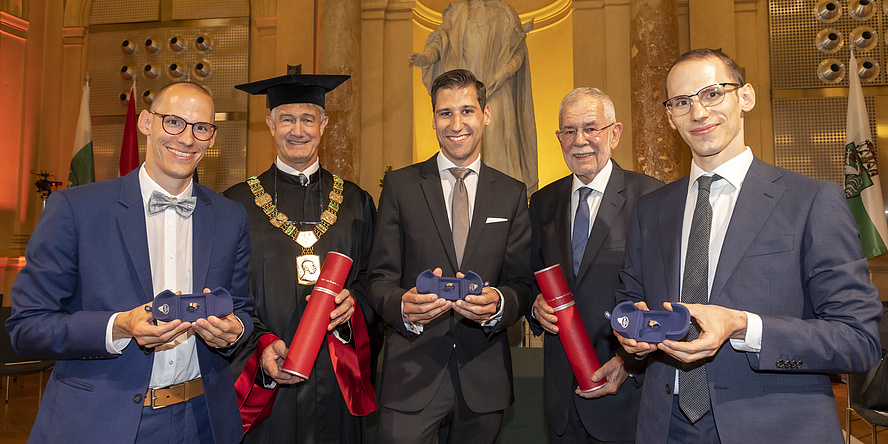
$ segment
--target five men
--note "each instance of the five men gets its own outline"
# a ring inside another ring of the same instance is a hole
[[[531,197],[530,208],[532,232],[531,264],[535,271],[560,263],[582,319],[602,366],[595,375],[596,381],[607,377],[606,385],[590,393],[579,393],[576,380],[558,336],[557,316],[534,285],[536,297],[529,318],[534,333],[548,332],[544,339],[544,382],[545,408],[551,442],[634,442],[642,375],[637,374],[627,381],[631,366],[641,367],[635,359],[627,358],[603,314],[614,307],[630,214],[638,198],[663,184],[651,177],[625,170],[611,160],[611,152],[618,146],[623,127],[616,119],[613,102],[607,95],[595,88],[578,88],[569,93],[562,101],[559,112],[559,130],[556,134],[566,163],[572,174],[545,187]]]
[[[683,54],[668,72],[666,84],[668,120],[692,149],[691,174],[641,198],[631,219],[620,296],[636,302],[640,308],[669,309],[674,301],[686,304],[694,321],[687,342],[667,340],[657,345],[619,338],[627,351],[649,359],[638,419],[638,443],[842,442],[842,435],[828,373],[863,372],[874,366],[881,355],[877,330],[882,308],[862,253],[856,227],[840,187],[766,164],[755,158],[743,138],[744,115],[755,107],[756,95],[733,60],[717,50],[699,49]]]
[[[224,194],[247,209],[252,247],[250,288],[257,302],[253,319],[255,330],[249,344],[237,356],[233,369],[237,376],[258,346],[261,365],[259,378],[267,378],[263,386],[279,385],[270,416],[245,435],[244,443],[318,442],[360,443],[364,441],[364,420],[351,412],[350,407],[360,414],[370,413],[352,405],[345,380],[366,378],[369,385],[369,374],[350,374],[332,363],[336,353],[355,352],[354,346],[368,347],[364,316],[355,316],[355,298],[365,307],[358,312],[370,316],[373,312],[365,304],[366,270],[375,213],[373,199],[358,186],[322,168],[318,158],[318,147],[329,119],[325,114],[325,94],[346,80],[348,76],[320,75],[288,75],[236,86],[249,93],[267,95],[270,112],[266,122],[277,147],[277,158],[269,170],[227,190]],[[343,290],[335,298],[336,307],[330,314],[329,332],[317,356],[310,378],[305,380],[280,369],[302,317],[326,255],[331,250],[350,256],[354,262]]]
[[[238,443],[242,433],[232,377],[226,357],[251,333],[253,302],[248,289],[250,247],[246,215],[241,207],[191,180],[198,163],[215,139],[214,104],[207,91],[194,83],[176,83],[159,90],[150,110],[141,111],[137,128],[148,138],[144,165],[124,177],[55,192],[49,200],[26,250],[27,263],[12,286],[12,315],[7,323],[15,350],[25,355],[57,359],[28,442],[37,443],[187,443]],[[188,293],[207,291],[221,286],[232,294],[234,313],[221,319],[213,316],[190,323],[177,320],[157,325],[149,310],[154,296],[166,289]]]
[[[609,97],[595,88],[578,88],[562,100],[557,136],[571,174],[534,194],[528,211],[525,185],[483,164],[480,140],[490,117],[484,84],[463,68],[444,72],[430,85],[434,125],[441,151],[430,159],[386,174],[377,216],[370,194],[320,167],[317,151],[325,127],[324,96],[349,76],[290,75],[237,86],[252,94],[268,94],[270,113],[266,120],[278,149],[271,169],[225,192],[236,204],[191,181],[198,162],[215,140],[214,109],[209,93],[193,83],[175,83],[160,90],[150,110],[142,111],[137,125],[148,140],[144,165],[125,177],[58,192],[50,199],[26,250],[27,263],[12,287],[12,315],[6,324],[18,352],[58,360],[30,438],[30,442],[239,442],[242,430],[228,362],[240,343],[249,342],[234,358],[234,376],[252,356],[260,370],[248,383],[278,391],[270,417],[245,436],[243,442],[364,442],[362,415],[375,408],[365,362],[351,372],[336,363],[367,348],[365,320],[377,312],[388,324],[381,385],[377,443],[496,442],[505,409],[514,401],[507,329],[529,310],[534,333],[545,333],[546,412],[552,442],[728,443],[737,442],[839,442],[842,438],[828,373],[866,371],[881,357],[877,329],[882,310],[843,194],[837,186],[762,163],[744,143],[744,117],[755,105],[755,92],[733,60],[717,50],[699,49],[683,54],[670,70],[666,82],[668,120],[692,149],[691,175],[665,186],[649,177],[621,169],[610,157],[623,132]],[[558,336],[557,315],[539,294],[531,301],[532,271],[560,262],[602,366],[593,378],[609,382],[596,392],[580,393]],[[336,295],[325,341],[308,381],[280,369],[328,251],[342,252],[355,260],[343,291]],[[602,314],[620,300],[631,300],[641,309],[670,310],[677,301],[687,306],[693,319],[687,340],[649,344],[612,334]],[[230,291],[235,312],[225,317],[163,323],[153,318],[151,302],[160,291],[207,292],[219,286]],[[453,301],[416,291],[416,277],[426,269],[446,278],[477,272],[486,282],[481,294]]]
[[[481,163],[480,153],[483,130],[490,119],[484,87],[468,70],[456,69],[436,77],[431,89],[434,127],[441,151],[430,159],[389,173],[385,176],[379,204],[378,221],[371,250],[369,302],[388,324],[383,365],[377,442],[383,443],[486,443],[495,442],[505,409],[513,402],[511,364],[506,328],[518,321],[527,309],[530,280],[530,230],[525,185]],[[428,268],[439,276],[460,277],[471,269],[490,284],[481,293],[453,302],[432,294],[419,294],[415,287],[417,276]]]

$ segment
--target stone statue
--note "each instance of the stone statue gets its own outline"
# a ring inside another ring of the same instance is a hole
[[[423,84],[428,88],[439,74],[458,68],[468,69],[486,85],[488,102],[492,115],[492,121],[484,131],[482,145],[482,160],[488,165],[525,183],[529,194],[538,188],[537,144],[529,64],[527,58],[526,33],[533,29],[533,20],[522,25],[515,10],[502,0],[468,0],[467,3],[450,3],[444,11],[442,25],[429,35],[422,53],[410,55],[410,63],[423,69]]]

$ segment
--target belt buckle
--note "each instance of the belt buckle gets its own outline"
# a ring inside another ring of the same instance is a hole
[[[149,389],[150,405],[152,409],[160,409],[183,401],[186,394],[185,383],[178,384],[159,388]],[[172,392],[174,395],[176,390],[181,390],[181,395],[177,398],[172,398],[168,404],[157,405],[157,391],[163,391]]]
[[[164,407],[162,406],[156,406],[155,401],[156,401],[156,397],[155,388],[149,388],[148,395],[150,399],[150,407],[153,409],[158,409]]]

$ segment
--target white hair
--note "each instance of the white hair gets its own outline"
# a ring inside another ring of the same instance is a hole
[[[565,106],[573,105],[583,99],[589,97],[599,101],[603,108],[603,116],[607,121],[614,122],[616,121],[614,106],[610,97],[599,89],[590,87],[581,87],[573,90],[564,97],[559,107],[558,120],[559,129],[562,127],[562,111]]]

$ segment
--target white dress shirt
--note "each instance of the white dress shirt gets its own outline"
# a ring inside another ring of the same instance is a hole
[[[440,152],[439,152],[436,159],[441,182],[442,190],[444,197],[449,224],[452,229],[452,208],[453,190],[456,184],[456,179],[448,169],[458,167]],[[478,176],[481,164],[481,158],[479,155],[476,160],[467,166],[470,172],[463,180],[467,190],[469,205],[469,219],[470,227],[472,221],[479,176]],[[499,311],[495,314],[487,321],[481,323],[482,326],[493,327],[502,319],[504,298],[496,287],[491,287],[500,296]],[[406,328],[416,334],[421,334],[423,330],[423,326],[418,324],[412,324],[403,313],[403,301],[401,305],[402,311],[402,316]]]
[[[712,182],[710,190],[710,202],[713,212],[709,248],[709,264],[707,284],[707,294],[711,291],[713,281],[729,224],[745,177],[754,159],[751,148],[747,147],[743,152],[719,166],[711,173],[705,171],[692,162],[682,228],[681,247],[681,276],[684,276],[684,269],[691,225],[697,197],[697,179],[703,175],[718,175],[723,179]],[[761,348],[762,325],[761,318],[755,314],[747,312],[747,331],[745,340],[731,339],[731,345],[735,350],[747,352],[759,352]],[[678,394],[678,379],[676,374],[675,394]]]
[[[281,160],[280,157],[277,157],[275,163],[278,169],[287,174],[295,176],[302,174],[310,179],[312,174],[316,173],[320,168],[319,158],[316,158],[314,163],[307,167],[304,171],[300,171],[288,165]]]
[[[579,189],[583,187],[589,188],[593,190],[587,201],[590,216],[589,231],[585,234],[589,235],[596,219],[603,197],[605,191],[613,170],[612,160],[609,160],[601,171],[597,173],[593,180],[588,184],[584,184],[575,174],[573,175],[570,207],[571,229],[574,225],[579,201]]]
[[[148,214],[148,202],[151,195],[155,190],[166,195],[170,195],[153,180],[148,175],[143,165],[140,170],[139,177],[142,200],[146,221],[147,239],[153,287],[155,295],[166,289],[176,292],[192,293],[193,285],[192,275],[193,255],[193,216],[185,220],[177,214],[174,208],[169,208],[161,213],[152,215]],[[195,342],[196,338],[193,330],[189,329],[171,342],[155,348],[153,364],[149,387],[153,388],[182,383],[200,377],[200,371]],[[109,352],[120,354],[124,348],[130,344],[132,338],[128,338],[112,341],[111,331],[118,312],[110,318],[106,334],[106,347]],[[193,183],[189,184],[183,192],[175,197],[178,199],[192,197]]]
[[[440,152],[437,157],[437,165],[440,177],[449,223],[452,229],[452,207],[453,189],[456,184],[456,179],[449,170],[451,168],[457,168],[457,166],[443,155]],[[467,190],[469,205],[469,222],[471,227],[476,194],[478,185],[478,176],[481,164],[480,155],[476,160],[466,167],[471,172],[463,179]]]

